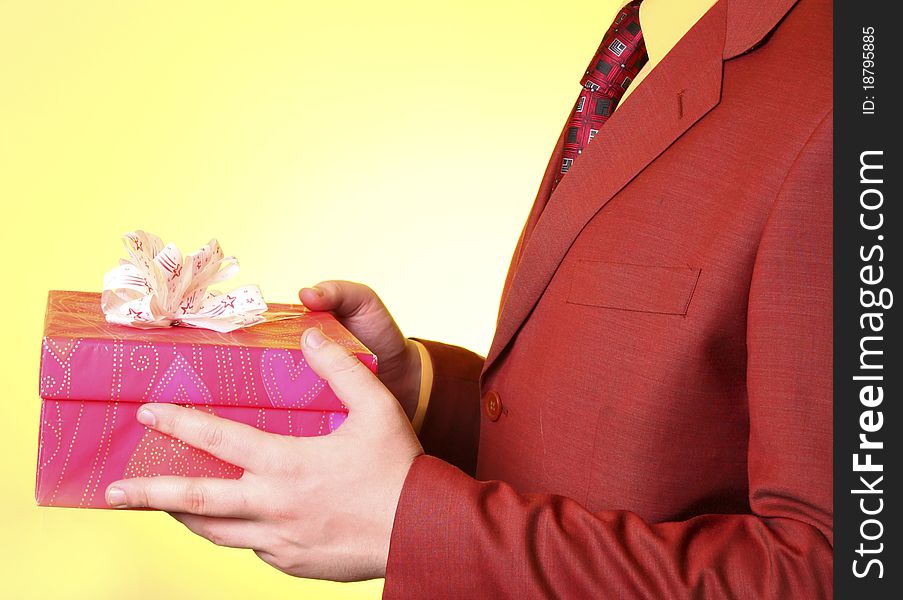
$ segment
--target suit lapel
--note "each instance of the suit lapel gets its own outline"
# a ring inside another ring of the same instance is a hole
[[[484,366],[484,374],[511,341],[538,301],[570,247],[586,224],[632,179],[688,129],[719,102],[728,4],[722,1],[715,4],[641,83],[607,121],[599,135],[584,151],[550,197],[551,180],[557,167],[555,154],[547,170],[525,232],[514,273],[504,296],[495,336]]]
[[[560,167],[563,154],[563,143],[568,126],[566,122],[555,146],[542,179],[537,195],[514,251],[504,285],[496,324],[498,328],[502,314],[502,309],[505,305],[507,295],[511,287],[512,280],[522,257],[526,241],[531,236],[536,224],[548,201],[552,190],[552,185]]]

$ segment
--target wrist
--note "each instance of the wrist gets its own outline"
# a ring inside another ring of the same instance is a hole
[[[419,402],[421,374],[422,369],[420,352],[416,343],[412,340],[405,338],[403,348],[399,355],[393,360],[385,371],[380,371],[380,379],[393,394],[403,409],[409,421],[413,419]]]
[[[421,354],[416,342],[406,338],[405,343],[405,356],[407,367],[405,371],[404,397],[398,399],[407,416],[409,421],[413,420],[419,403],[420,395],[422,365],[421,362]]]

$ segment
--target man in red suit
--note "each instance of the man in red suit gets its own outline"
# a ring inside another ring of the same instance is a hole
[[[312,367],[327,378],[351,410],[345,426],[327,438],[288,440],[174,406],[150,405],[141,421],[247,468],[245,478],[225,484],[173,478],[119,481],[108,495],[111,504],[169,509],[192,530],[225,545],[254,548],[263,559],[292,574],[345,580],[386,575],[386,597],[815,598],[832,595],[832,158],[831,5],[823,0],[720,0],[636,87],[557,185],[566,133],[553,155],[511,264],[493,344],[486,359],[457,347],[424,341],[433,378],[418,438],[407,421],[418,412],[421,359],[415,342],[405,339],[375,295],[361,285],[330,281],[302,291],[301,299],[313,309],[332,310],[380,357],[382,384],[316,331],[305,335],[302,345]]]

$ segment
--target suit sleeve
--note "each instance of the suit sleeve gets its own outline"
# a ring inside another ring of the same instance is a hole
[[[479,402],[480,398],[479,379],[484,361],[483,357],[463,348],[425,340],[417,340],[426,347],[432,365],[433,376],[427,411],[418,435],[426,454],[440,458],[471,475],[475,474],[479,437],[480,415]]]
[[[773,204],[761,238],[749,292],[747,333],[750,436],[748,446],[749,514],[704,514],[682,522],[651,523],[628,511],[610,510],[593,513],[573,500],[561,496],[519,493],[503,482],[479,482],[439,459],[423,455],[412,465],[401,494],[392,535],[384,594],[388,598],[546,597],[627,598],[830,598],[832,593],[832,231],[831,115],[815,129],[791,168]]]

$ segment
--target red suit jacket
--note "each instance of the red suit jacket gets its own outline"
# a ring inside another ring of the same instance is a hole
[[[621,105],[549,198],[552,175],[560,163],[561,140],[551,159],[509,272],[494,340],[486,360],[461,348],[428,342],[435,383],[420,437],[427,454],[415,460],[402,490],[391,541],[384,596],[396,598],[822,598],[832,593],[832,8],[828,0],[721,0],[701,19]]]

